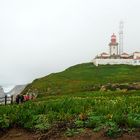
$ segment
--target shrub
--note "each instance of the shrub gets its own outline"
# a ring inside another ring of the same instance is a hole
[[[4,113],[1,117],[0,115],[0,127],[3,128],[8,128],[10,125],[10,121],[8,117],[8,115],[7,117]]]

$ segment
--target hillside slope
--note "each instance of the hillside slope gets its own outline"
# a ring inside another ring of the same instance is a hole
[[[27,86],[23,92],[23,94],[27,93],[29,91],[41,93],[48,95],[49,94],[56,95],[54,94],[71,93],[82,91],[87,87],[88,87],[99,84],[116,83],[125,83],[140,82],[140,66],[119,65],[112,65],[99,66],[97,67],[95,66],[91,63],[84,63],[82,64],[76,65],[69,68],[62,72],[57,73],[53,73],[45,77],[38,79],[34,80],[32,83]]]

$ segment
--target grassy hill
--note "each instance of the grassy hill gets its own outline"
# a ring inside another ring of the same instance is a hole
[[[130,90],[122,91],[124,90],[109,91],[111,90],[103,91],[95,91],[89,90],[92,86],[97,85],[111,83],[125,84],[130,83],[130,85],[135,82],[140,82],[140,66],[136,66],[118,65],[111,66],[109,65],[96,67],[91,63],[86,63],[71,67],[62,72],[58,73],[51,74],[43,78],[37,79],[27,86],[23,93],[30,92],[34,91],[44,95],[37,98],[20,104],[16,104],[4,106],[0,105],[0,129],[5,135],[5,130],[17,127],[23,128],[29,131],[33,131],[37,134],[41,134],[38,139],[61,139],[69,137],[79,135],[76,137],[83,136],[84,137],[88,135],[93,137],[101,134],[99,139],[103,139],[107,140],[107,137],[117,138],[123,136],[124,139],[139,139],[140,137],[140,90]],[[1,132],[0,134],[0,140],[1,138]],[[124,132],[126,137],[124,138]],[[53,96],[58,95],[60,96]]]
[[[32,83],[27,86],[23,92],[24,93],[28,92],[29,90],[35,92],[35,90],[40,93],[46,94],[47,95],[51,95],[67,93],[73,93],[81,91],[85,91],[89,88],[95,85],[101,84],[112,83],[123,83],[140,82],[140,66],[119,65],[111,65],[99,66],[97,67],[95,66],[91,63],[85,63],[77,65],[76,65],[69,68],[61,72],[57,73],[53,73],[45,77],[38,79],[34,80]]]

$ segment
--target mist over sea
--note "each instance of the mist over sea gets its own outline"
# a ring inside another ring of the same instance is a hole
[[[1,87],[3,88],[3,89],[5,93],[6,93],[12,90],[15,86],[16,85],[6,85]]]

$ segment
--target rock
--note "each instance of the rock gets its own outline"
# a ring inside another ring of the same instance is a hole
[[[107,90],[105,86],[101,86],[100,91],[106,91]]]
[[[116,91],[121,91],[121,89],[120,88],[116,88]]]
[[[0,97],[4,97],[5,95],[3,88],[0,86]]]
[[[25,89],[26,85],[16,85],[12,90],[7,93],[7,95],[11,95],[9,96],[13,95],[14,99],[15,102],[15,100],[17,95],[19,94]]]
[[[121,91],[124,93],[128,91],[127,89],[122,89]]]
[[[4,96],[5,98],[5,94],[3,89],[0,85],[0,104],[3,104],[5,99]]]
[[[140,90],[140,83],[134,83],[130,86],[133,87],[134,90]]]

